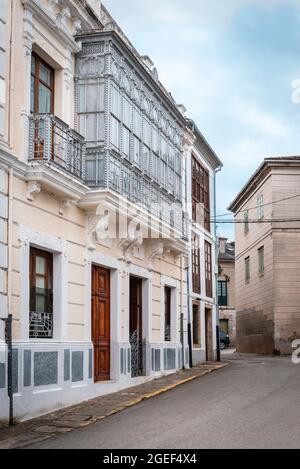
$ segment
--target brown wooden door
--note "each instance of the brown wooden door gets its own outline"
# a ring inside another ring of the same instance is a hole
[[[92,268],[92,339],[94,347],[94,381],[96,382],[110,379],[110,271],[101,267],[93,265]]]
[[[213,348],[212,319],[212,312],[209,308],[205,308],[205,328],[206,348],[206,359],[207,361],[211,361],[214,359],[213,354]]]
[[[144,375],[145,367],[145,345],[143,340],[142,303],[142,279],[134,277],[130,277],[130,333],[131,355],[131,373],[132,377],[135,377]]]

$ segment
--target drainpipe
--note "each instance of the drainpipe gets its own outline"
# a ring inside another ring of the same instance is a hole
[[[187,235],[188,239],[189,251],[187,259],[187,264],[185,268],[186,272],[187,280],[187,302],[188,324],[187,323],[188,331],[187,329],[188,336],[189,361],[189,367],[191,368],[193,367],[192,352],[192,340],[191,319],[190,298],[191,298],[190,275],[190,250],[191,246],[190,231],[190,224],[189,215],[187,210],[188,198],[188,172],[187,170],[189,162],[188,156],[186,156],[185,165],[186,163],[185,178],[185,194],[186,208],[185,212],[187,217],[186,221],[187,227],[186,225]]]
[[[216,306],[216,330],[217,352],[217,361],[221,361],[220,346],[220,325],[219,316],[218,293],[218,271],[216,268],[215,280],[215,284]],[[217,211],[216,206],[217,208],[216,197],[217,192],[216,189],[216,174],[221,170],[222,166],[220,166],[215,170],[214,175],[214,225],[215,247],[215,254],[216,264],[218,268],[218,262],[219,248],[217,240],[217,222],[216,224]]]

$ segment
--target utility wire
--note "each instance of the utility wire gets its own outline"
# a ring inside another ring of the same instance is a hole
[[[295,198],[300,197],[300,193],[296,195],[292,196],[281,199],[260,205],[260,206],[251,207],[240,211],[238,212],[241,213],[246,212],[250,210],[254,210],[260,207],[263,207],[271,205],[282,202],[288,200],[294,199]],[[219,214],[215,217],[232,216],[232,213],[227,213],[223,214]]]
[[[293,218],[289,219],[272,219],[252,220],[247,220],[247,224],[257,224],[276,223],[285,223],[300,222],[300,218]],[[215,220],[214,223],[219,224],[245,224],[245,220],[224,220],[220,219],[222,220]]]

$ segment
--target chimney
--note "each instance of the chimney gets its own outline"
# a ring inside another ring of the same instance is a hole
[[[226,250],[226,246],[227,240],[228,238],[221,237],[217,238],[219,239],[219,253],[221,254],[225,254]]]

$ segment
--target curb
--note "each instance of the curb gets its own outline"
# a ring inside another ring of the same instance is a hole
[[[53,437],[63,433],[86,427],[105,419],[110,416],[114,415],[121,412],[142,402],[142,401],[151,399],[167,392],[179,386],[195,380],[229,365],[229,363],[224,362],[206,370],[202,370],[197,374],[187,377],[156,390],[142,395],[134,399],[119,407],[114,408],[106,413],[105,415],[92,416],[86,421],[81,422],[77,427],[68,427],[67,422],[65,426],[55,425],[55,421],[53,421],[53,430],[50,432],[42,431],[43,426],[32,429],[32,440],[22,441],[17,442],[16,440],[10,445],[8,439],[0,443],[0,448],[5,449],[22,448]]]

